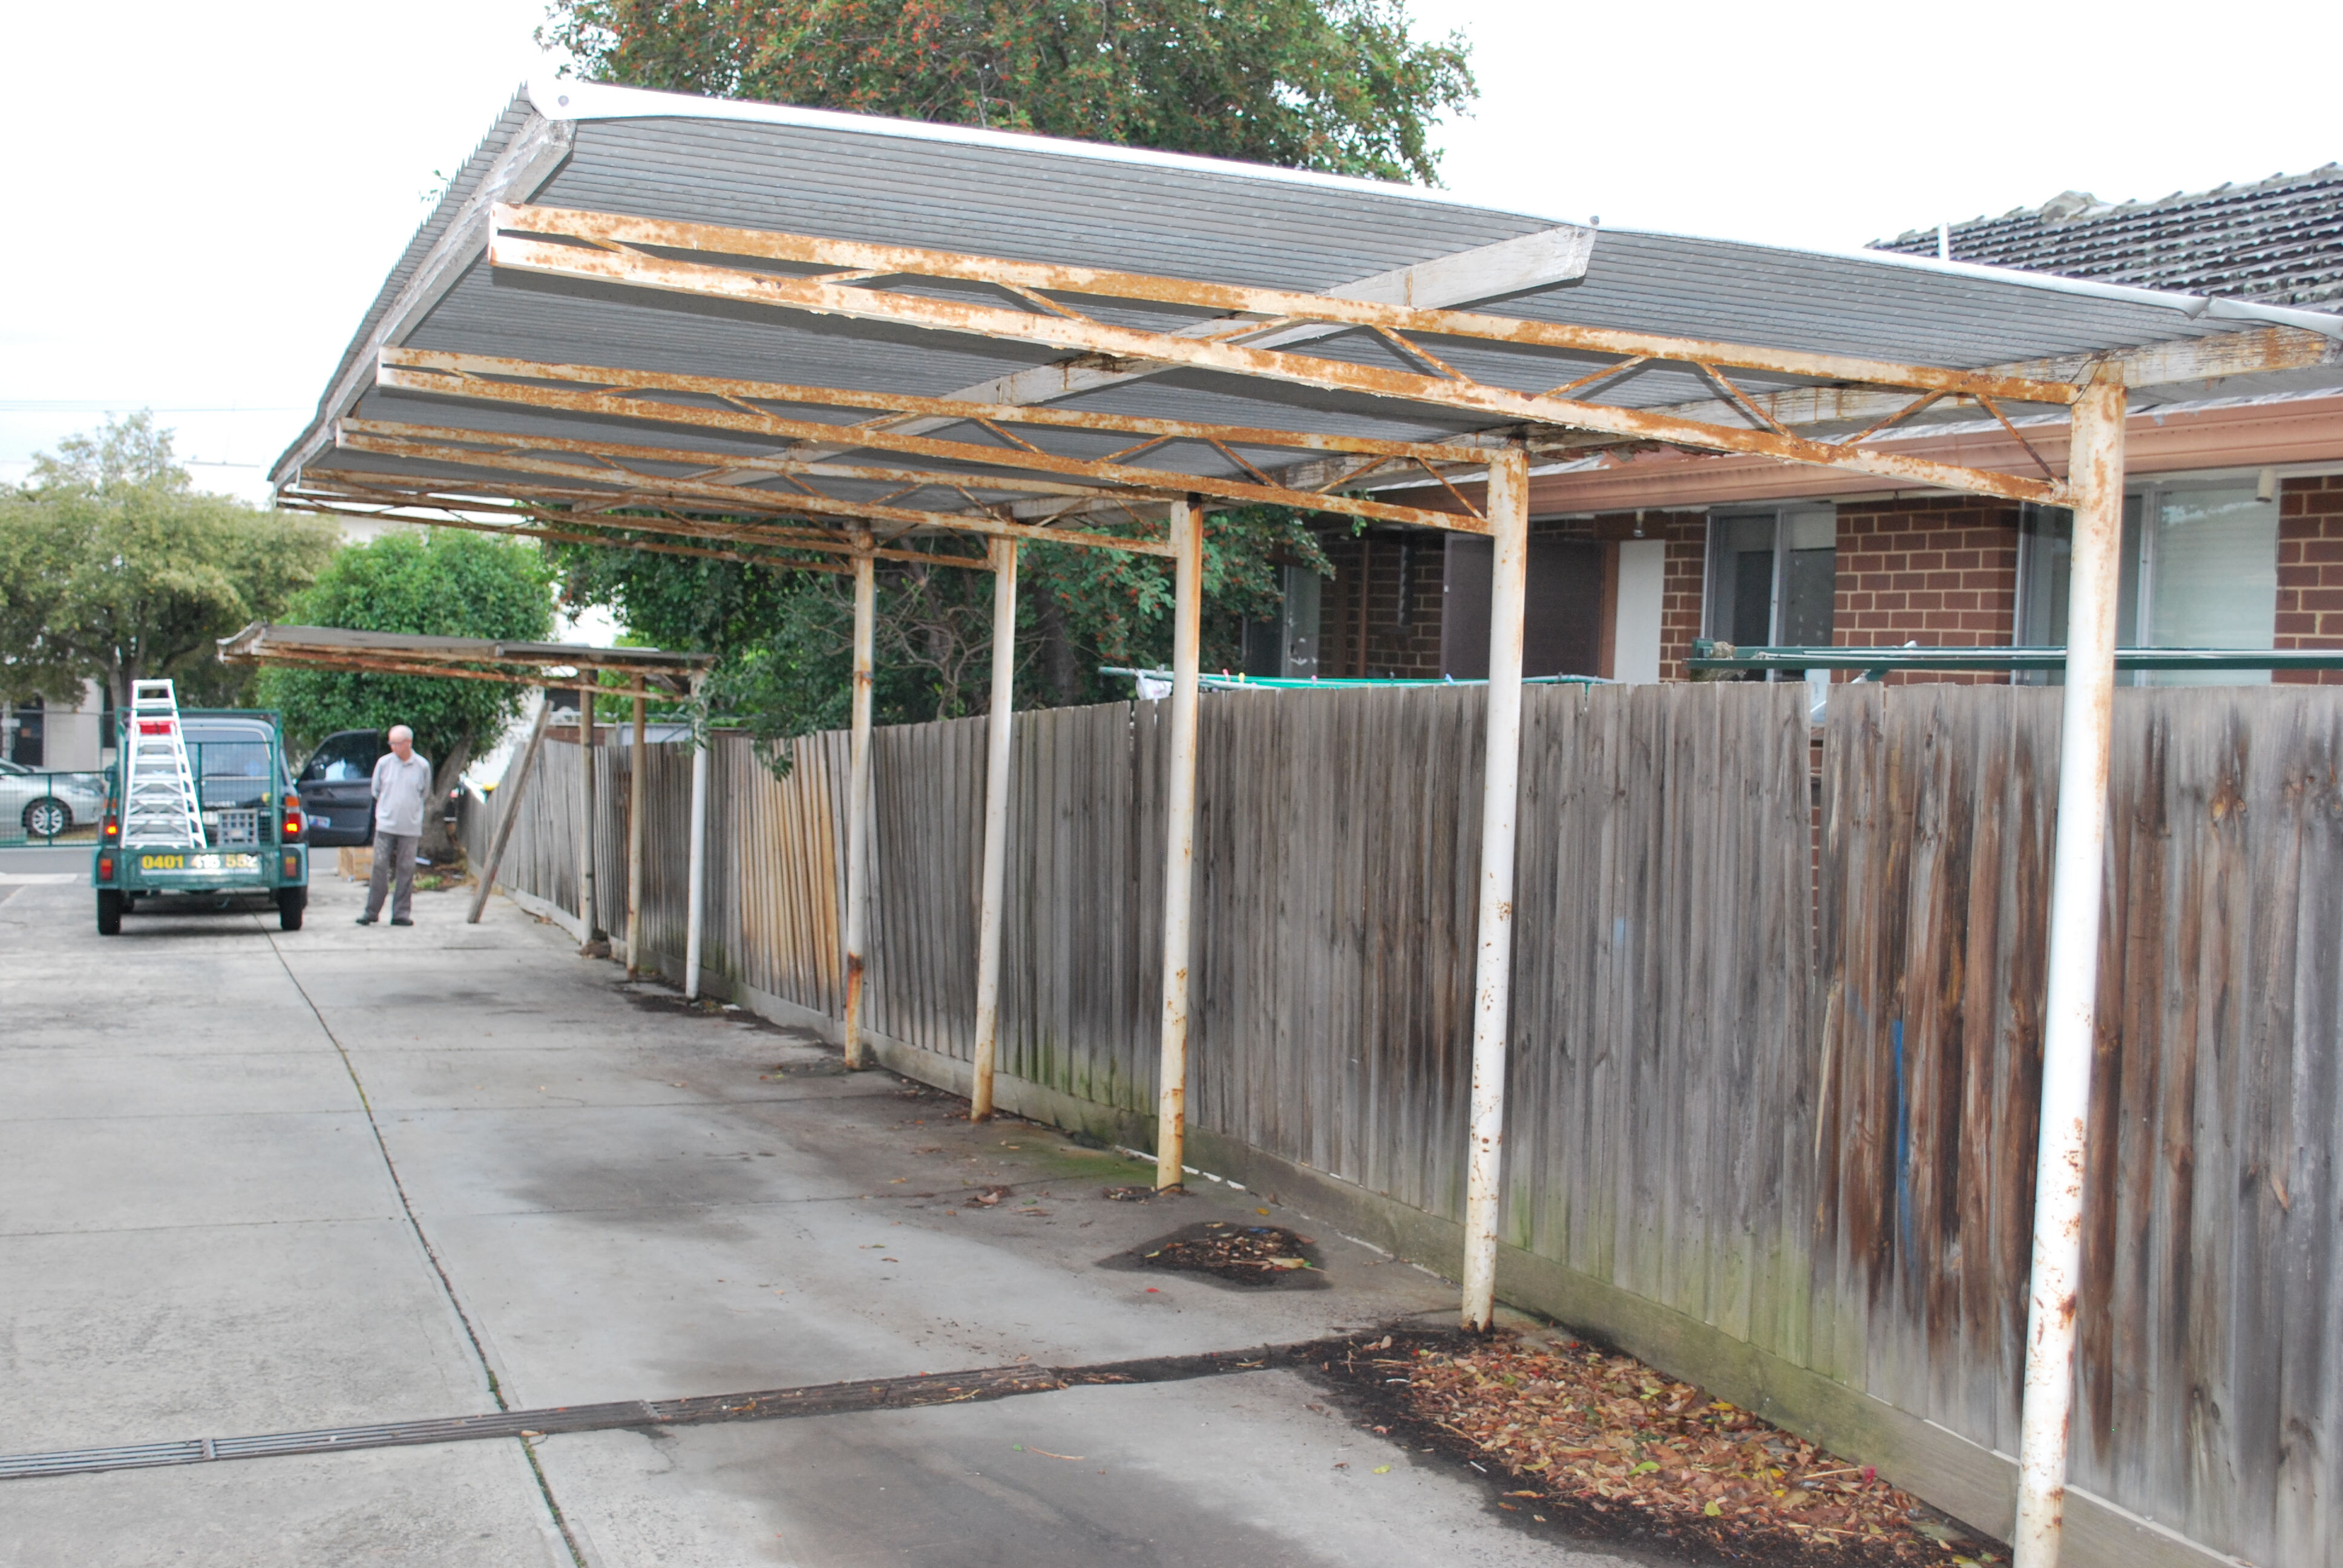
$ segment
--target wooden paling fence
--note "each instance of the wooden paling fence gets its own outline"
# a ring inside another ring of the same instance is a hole
[[[1815,779],[1802,686],[1723,684],[1526,691],[1503,1288],[1864,1459],[1983,1528],[2008,1529],[2022,1352],[2059,692],[2002,687],[1840,687]],[[2343,692],[2202,689],[2119,691],[2069,1555],[2077,1563],[2343,1563],[2343,1268],[2334,1159],[2343,1125]],[[1482,699],[1475,689],[1212,695],[1202,706],[1191,1096],[1195,1159],[1437,1264],[1454,1256],[1469,1068]],[[1004,1107],[1139,1142],[1152,1131],[1166,729],[1153,703],[1021,713],[1016,725],[1001,1056]],[[972,1028],[984,723],[971,719],[877,733],[870,1020],[889,1066],[962,1085]],[[840,1016],[845,741],[801,739],[778,779],[735,738],[713,743],[703,975],[709,990],[820,1028]],[[652,747],[648,767],[644,963],[680,972],[689,756]],[[533,908],[574,910],[578,746],[548,746],[502,879]],[[627,748],[598,747],[600,923],[623,928]]]

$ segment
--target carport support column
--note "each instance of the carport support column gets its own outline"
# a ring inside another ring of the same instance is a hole
[[[595,879],[597,815],[594,701],[597,687],[589,670],[578,687],[579,710],[578,736],[580,749],[578,893],[581,953],[591,947],[598,929]]]
[[[641,908],[645,825],[647,715],[645,698],[638,693],[632,702],[632,731],[628,774],[628,869],[626,941],[627,945],[627,976],[631,981],[640,974]]]
[[[2126,392],[2118,369],[2102,365],[2074,408],[2069,465],[2074,514],[2068,633],[2050,912],[2032,1254],[2019,1447],[2019,1484],[2014,1557],[2016,1568],[2056,1568],[2060,1557],[2079,1287],[2085,1155],[2095,1045],[2125,462]]]
[[[1521,722],[1521,696],[1528,537],[1526,456],[1516,447],[1494,458],[1489,467],[1486,508],[1494,548],[1486,704],[1483,821],[1461,1319],[1467,1330],[1486,1331],[1492,1321],[1506,1083]]]
[[[988,1121],[993,1112],[993,1081],[997,1054],[999,984],[1001,963],[1001,921],[1005,879],[1006,832],[1011,779],[1013,684],[1015,665],[1018,544],[1013,538],[991,538],[988,548],[994,575],[993,641],[983,847],[980,897],[979,966],[971,1063],[970,1121]]]
[[[1202,549],[1202,509],[1192,496],[1172,503],[1169,524],[1175,578],[1171,744],[1166,788],[1167,826],[1163,918],[1162,988],[1156,1176],[1158,1191],[1182,1186],[1188,1039]]]
[[[867,1065],[867,1052],[860,1030],[866,963],[870,866],[870,790],[875,623],[875,558],[870,530],[859,528],[854,534],[851,721],[848,788],[847,901],[844,922],[845,1001],[842,1040],[845,1066],[858,1070]]]
[[[692,752],[686,924],[685,992],[687,1000],[697,1000],[699,991],[706,863],[706,835],[709,736],[696,732]]]

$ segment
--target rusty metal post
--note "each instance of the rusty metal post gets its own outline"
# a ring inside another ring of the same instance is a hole
[[[1473,1055],[1461,1316],[1467,1330],[1485,1331],[1492,1321],[1506,1083],[1521,722],[1521,694],[1528,545],[1527,456],[1517,447],[1493,458],[1488,470],[1487,508],[1493,544]]]
[[[994,573],[993,648],[981,876],[975,1030],[971,1058],[970,1121],[989,1121],[993,1111],[993,1081],[997,1054],[999,984],[1001,963],[1001,920],[1005,879],[1006,838],[1012,762],[1011,744],[1015,652],[1018,542],[1011,538],[993,538],[989,550]]]
[[[709,737],[695,733],[691,771],[686,922],[685,992],[686,1000],[696,1000],[699,993],[703,909],[705,889]]]
[[[541,692],[538,713],[528,742],[511,780],[499,794],[499,819],[488,859],[478,872],[478,886],[466,923],[478,924],[492,890],[495,878],[518,818],[526,788],[533,773],[552,709],[549,692]]]
[[[626,914],[627,973],[629,981],[639,978],[641,929],[640,919],[645,822],[647,736],[646,698],[637,694],[632,702],[632,730],[628,773],[628,874]]]
[[[2119,369],[2102,366],[2075,406],[2068,468],[2076,504],[2058,798],[2050,906],[2040,1108],[2014,1554],[2016,1568],[2056,1568],[2061,1548],[2080,1274],[2084,1170],[2095,1042],[2125,470],[2124,433],[2127,397]]]
[[[875,604],[875,561],[870,533],[865,528],[854,531],[851,725],[848,789],[847,899],[844,929],[846,992],[842,1037],[845,1066],[855,1070],[867,1066],[867,1052],[861,1032],[861,1010],[867,957],[867,911],[870,873],[870,791]]]
[[[597,689],[589,670],[579,685],[580,804],[578,889],[580,951],[585,954],[591,947],[598,930],[596,885],[597,793],[594,763],[594,695]]]
[[[1172,502],[1169,523],[1175,578],[1171,743],[1166,783],[1167,825],[1164,890],[1161,1047],[1156,1160],[1158,1191],[1182,1187],[1188,1034],[1202,556],[1202,518],[1197,497]]]

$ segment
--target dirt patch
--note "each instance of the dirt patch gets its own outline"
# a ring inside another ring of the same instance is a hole
[[[1328,1289],[1320,1252],[1311,1239],[1282,1227],[1214,1221],[1196,1223],[1105,1261],[1102,1266],[1120,1269],[1180,1272],[1240,1289]]]
[[[1667,1378],[1632,1358],[1569,1341],[1544,1349],[1512,1338],[1393,1332],[1321,1362],[1322,1375],[1373,1431],[1471,1465],[1501,1493],[1494,1505],[1522,1523],[1559,1528],[1591,1539],[1662,1548],[1691,1561],[1815,1564],[1827,1568],[1902,1568],[1921,1564],[2006,1563],[2007,1549],[1878,1479],[1869,1467],[1847,1462],[1696,1388]]]

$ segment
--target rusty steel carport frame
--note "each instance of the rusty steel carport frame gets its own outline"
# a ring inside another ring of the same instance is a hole
[[[347,628],[281,626],[255,622],[217,644],[223,662],[481,681],[537,688],[546,692],[526,744],[468,916],[468,923],[478,923],[545,738],[551,709],[549,692],[557,685],[576,684],[580,700],[581,808],[588,827],[580,873],[582,939],[591,940],[594,924],[590,849],[595,804],[591,775],[592,703],[596,695],[631,698],[635,749],[629,770],[628,878],[626,938],[630,978],[639,970],[644,820],[643,760],[648,702],[653,697],[693,699],[715,658],[712,655],[665,650],[391,633]],[[689,851],[694,895],[687,913],[688,944],[697,946],[700,912],[697,890],[704,860],[703,816],[695,819]],[[627,683],[615,689],[598,684],[602,673],[618,674]],[[695,790],[704,799],[704,765],[695,759]]]
[[[980,1019],[995,1016],[1000,835],[995,796],[1006,797],[1007,643],[1017,541],[1039,538],[1172,556],[1177,585],[1157,1162],[1160,1186],[1182,1178],[1202,502],[1269,503],[1491,536],[1494,549],[1463,1293],[1467,1325],[1486,1327],[1493,1308],[1508,1020],[1527,529],[1529,451],[1659,444],[1848,470],[1895,482],[2073,508],[2076,538],[2056,846],[2017,1542],[2021,1568],[2045,1568],[2056,1558],[2072,1356],[2111,709],[2115,568],[2121,525],[2126,375],[2113,356],[2081,357],[2065,377],[1954,369],[909,247],[539,206],[497,206],[487,251],[496,268],[909,328],[1374,399],[1488,423],[1477,434],[1403,452],[1252,427],[1124,427],[1141,441],[1104,459],[1050,453],[1014,433],[1021,425],[1112,428],[1091,413],[388,348],[379,356],[377,387],[541,412],[639,421],[799,445],[767,456],[344,418],[338,447],[490,475],[500,494],[562,499],[653,513],[610,520],[629,530],[800,548],[739,514],[860,520],[850,540],[857,583],[856,709],[850,864],[866,831],[872,528],[989,534],[996,577],[996,657],[988,800]],[[1964,467],[1865,445],[1947,399],[1972,402],[2016,434],[2009,407],[2071,409],[2069,476]],[[1654,363],[1688,366],[1718,394],[1713,402],[1643,409],[1588,400],[1596,388]],[[1442,357],[1449,344],[1548,357],[1568,376],[1541,392],[1476,380]],[[1396,461],[1412,461],[1449,487],[1461,510],[1440,513],[1343,492]],[[1170,518],[1164,541],[1085,538],[1015,519],[1101,510]],[[295,496],[319,509],[369,503],[327,462],[311,462]],[[1076,301],[1206,316],[1166,331],[1099,319]],[[1215,451],[1238,476],[1137,463],[1182,441]],[[1395,367],[1296,351],[1337,334],[1372,337]],[[812,478],[877,480],[910,487],[874,502],[820,492]],[[404,478],[419,502],[461,507],[468,480]],[[1799,433],[1805,421],[1860,407],[1864,427],[1835,439]],[[1733,379],[1740,372],[1812,378],[1815,388],[1754,392]],[[1463,467],[1486,475],[1486,504],[1469,508],[1450,477]],[[953,492],[961,506],[927,510],[898,503],[927,488]],[[803,417],[809,407],[876,414],[856,425]],[[940,440],[927,430],[971,424],[988,440]],[[860,933],[859,889],[850,889],[850,961]],[[891,460],[846,466],[837,458],[865,448]],[[1282,466],[1240,457],[1269,448],[1289,454]],[[989,1109],[989,1030],[979,1040]],[[849,1049],[857,1012],[850,974]]]

